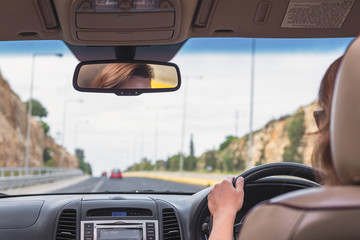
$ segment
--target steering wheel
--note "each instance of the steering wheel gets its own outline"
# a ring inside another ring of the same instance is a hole
[[[257,180],[266,177],[278,175],[284,175],[298,177],[303,178],[309,180],[313,182],[319,183],[316,176],[321,176],[321,171],[315,168],[305,165],[297,163],[281,162],[277,163],[272,163],[261,165],[251,168],[234,178],[233,183],[234,188],[236,182],[239,177],[244,177],[244,186]]]
[[[316,183],[320,183],[318,177],[322,175],[321,171],[315,168],[297,163],[282,162],[278,163],[272,163],[256,166],[242,173],[233,179],[233,186],[235,187],[236,180],[240,177],[244,177],[244,188],[248,184],[252,183],[259,179],[267,177],[279,175],[283,175],[297,177],[302,178]],[[235,236],[239,232],[242,223],[234,224],[234,240]],[[211,232],[212,220],[212,215],[210,218],[210,227],[208,230],[209,234]]]
[[[257,166],[250,169],[246,171],[234,178],[233,183],[234,188],[236,182],[239,177],[244,177],[244,188],[248,184],[252,183],[259,179],[266,177],[279,175],[283,175],[302,178],[319,184],[319,177],[321,177],[322,173],[321,171],[315,168],[305,165],[297,163],[281,162],[277,163],[271,163]],[[236,239],[236,236],[240,230],[242,222],[234,225],[234,239]]]

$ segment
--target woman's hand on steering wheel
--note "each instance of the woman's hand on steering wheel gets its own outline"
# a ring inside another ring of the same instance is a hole
[[[211,234],[210,237],[211,240],[218,239],[233,239],[233,233],[237,234],[238,227],[233,227],[235,217],[237,212],[241,209],[244,199],[244,193],[243,189],[245,185],[252,183],[259,179],[271,176],[284,175],[303,178],[313,182],[319,186],[318,181],[320,180],[315,176],[321,176],[322,172],[314,168],[302,164],[282,162],[280,163],[273,163],[261,165],[252,168],[237,176],[236,178],[228,177],[220,183],[215,185],[208,196],[208,207],[213,219],[210,229]]]
[[[220,210],[222,215],[225,212],[235,212],[235,213],[241,209],[243,203],[244,193],[243,189],[244,185],[244,179],[241,177],[238,178],[234,189],[232,182],[235,177],[229,176],[220,183],[216,184],[210,192],[208,196],[208,205],[210,212],[214,217]]]
[[[244,179],[241,177],[237,178],[234,189],[233,182],[234,177],[229,176],[224,180],[220,183],[216,184],[210,192],[208,196],[208,207],[213,218],[213,226],[212,230],[211,239],[232,239],[233,235],[233,224],[236,213],[240,210],[243,204],[244,194],[243,188],[244,186]]]

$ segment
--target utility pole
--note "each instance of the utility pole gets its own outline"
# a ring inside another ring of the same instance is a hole
[[[158,171],[156,163],[157,161],[158,139],[158,121],[159,115],[158,117],[158,112],[156,112],[155,127],[155,143],[154,148],[155,146],[154,153],[154,171]]]
[[[34,84],[35,66],[35,62],[36,56],[41,55],[53,55],[58,57],[62,57],[64,55],[61,53],[34,53],[33,52],[32,57],[31,75],[30,84],[29,103],[28,106],[28,114],[27,129],[26,136],[25,163],[26,175],[30,174],[29,173],[29,166],[31,137],[31,125],[32,113],[33,93]]]
[[[185,77],[183,78],[187,80],[185,82],[183,81],[184,94],[183,113],[181,138],[180,158],[179,163],[179,172],[183,173],[184,157],[184,147],[186,123],[187,104],[187,83],[188,79],[193,78],[201,79],[204,77],[200,76],[195,76],[197,77]]]
[[[251,52],[251,75],[250,94],[250,121],[249,128],[250,126],[249,141],[248,158],[247,167],[248,169],[252,167],[252,157],[253,137],[253,116],[254,88],[254,81],[255,75],[254,77],[255,71],[255,51],[256,45],[255,38],[252,39]]]
[[[65,148],[65,144],[64,146],[65,140],[66,122],[67,104],[71,102],[77,102],[81,103],[84,101],[81,99],[66,99],[64,103],[63,118],[62,129],[62,133],[61,138],[62,136],[61,144],[63,148],[61,152],[60,159],[60,167],[64,167],[64,161],[65,155],[64,151],[66,151]]]
[[[235,135],[233,136],[238,137],[238,123],[239,113],[238,109],[235,113]]]

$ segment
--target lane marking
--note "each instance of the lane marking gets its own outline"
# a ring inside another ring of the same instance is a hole
[[[100,188],[103,184],[105,182],[106,178],[101,178],[100,180],[95,186],[91,192],[98,192]]]
[[[126,177],[140,177],[156,179],[181,183],[196,185],[201,186],[205,186],[207,187],[215,185],[217,183],[221,182],[222,180],[209,179],[205,178],[185,177],[166,176],[159,174],[148,174],[132,172],[133,173],[124,173],[125,178]]]

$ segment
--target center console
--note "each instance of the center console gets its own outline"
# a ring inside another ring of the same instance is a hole
[[[158,240],[158,220],[121,220],[109,221],[103,220],[105,221],[81,221],[81,240],[131,240],[141,240],[145,239],[150,240]]]
[[[103,200],[99,200],[83,199],[82,204],[81,219],[80,224],[81,240],[159,240],[159,225],[157,207],[155,201],[149,199],[133,200],[119,199],[113,200],[109,199]]]

